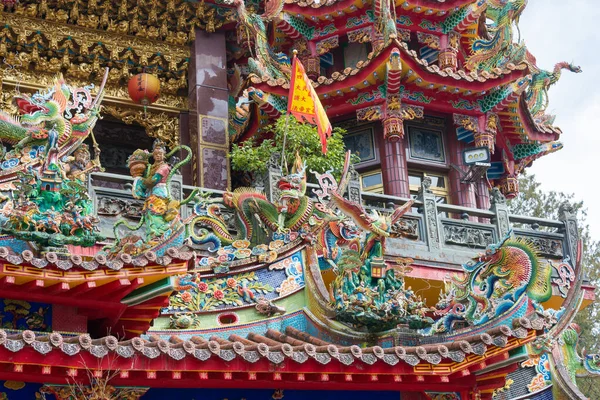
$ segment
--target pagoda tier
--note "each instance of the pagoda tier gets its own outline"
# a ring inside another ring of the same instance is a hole
[[[289,67],[285,55],[296,49],[330,118],[340,121],[356,118],[360,122],[381,120],[385,138],[396,138],[394,120],[407,121],[434,113],[454,116],[458,140],[476,146],[487,146],[494,155],[488,179],[511,198],[518,190],[514,183],[518,175],[536,159],[560,149],[560,129],[552,125],[554,118],[545,114],[548,87],[558,80],[562,69],[580,72],[579,68],[567,63],[558,63],[552,72],[540,70],[535,64],[535,59],[522,44],[512,42],[512,27],[506,24],[514,22],[522,11],[522,5],[470,1],[460,2],[396,2],[392,8],[387,2],[323,2],[286,2],[280,17],[274,17],[267,8],[261,16],[238,6],[238,14],[243,16],[237,30],[268,36],[270,41],[242,40],[244,49],[232,43],[228,61],[231,68],[241,66],[243,72],[232,78],[237,83],[248,72],[248,80],[231,92],[232,100],[239,104],[256,103],[249,108],[237,109],[237,117],[230,120],[230,133],[234,141],[241,141],[253,136],[286,111]],[[262,31],[245,25],[246,18],[274,19],[275,29]]]

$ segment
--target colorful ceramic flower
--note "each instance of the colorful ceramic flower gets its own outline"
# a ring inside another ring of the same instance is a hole
[[[181,299],[184,303],[188,303],[192,301],[192,297],[191,293],[186,291],[186,292],[181,293]]]
[[[213,292],[213,297],[218,300],[222,300],[224,297],[224,292],[221,290],[218,289]]]
[[[204,282],[200,282],[198,285],[198,289],[199,291],[204,293],[208,291],[208,284]]]
[[[237,280],[233,278],[228,278],[226,282],[227,286],[231,288],[235,288],[237,285]]]

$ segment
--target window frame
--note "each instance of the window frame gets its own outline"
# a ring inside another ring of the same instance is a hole
[[[361,173],[360,176],[361,191],[364,192],[379,194],[384,194],[384,188],[382,170],[380,169],[374,169],[376,170],[371,170]],[[377,175],[375,174],[380,174],[382,179],[381,180],[381,184],[378,185],[374,185],[366,187],[363,184],[363,178],[367,176]]]
[[[447,202],[444,204],[449,204],[450,191],[449,186],[449,181],[448,176],[446,173],[435,171],[427,171],[420,169],[409,168],[408,172],[409,180],[409,190],[412,195],[416,194],[420,188],[420,185],[410,185],[410,178],[411,172],[414,176],[414,174],[421,174],[420,178],[423,179],[428,176],[434,176],[438,178],[442,178],[444,182],[444,188],[437,187],[431,186],[430,188],[432,192],[436,197],[436,202],[438,198],[442,198]]]
[[[362,161],[353,164],[356,169],[363,169],[371,167],[380,166],[380,156],[379,141],[375,124],[371,123],[367,123],[352,127],[351,129],[346,128],[347,133],[342,137],[345,138],[350,137],[356,135],[362,134],[367,131],[369,131],[371,137],[371,141],[373,153],[373,157],[367,160]]]
[[[422,165],[430,165],[436,167],[448,167],[449,161],[448,147],[446,142],[445,127],[445,121],[440,118],[426,116],[427,120],[436,122],[435,123],[419,122],[412,121],[408,122],[405,122],[406,140],[406,155],[407,163],[412,163]],[[440,141],[443,159],[443,161],[438,161],[414,156],[413,153],[411,143],[411,134],[414,129],[418,129],[433,132],[437,135]]]

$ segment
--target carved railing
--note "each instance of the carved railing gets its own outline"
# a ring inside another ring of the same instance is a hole
[[[496,193],[492,200],[491,210],[484,210],[445,204],[438,204],[433,194],[427,191],[427,187],[422,187],[411,212],[406,214],[392,229],[392,237],[387,247],[390,256],[401,256],[443,262],[457,265],[465,262],[477,252],[484,250],[489,244],[496,243],[512,228],[515,236],[524,238],[534,243],[543,257],[559,260],[569,256],[574,259],[578,239],[576,217],[568,208],[561,208],[559,221],[510,214],[504,198]],[[104,173],[95,173],[90,177],[95,208],[101,218],[100,228],[107,238],[113,238],[112,226],[119,218],[126,218],[134,222],[139,221],[142,202],[132,198],[130,190],[132,178],[126,176]],[[360,200],[367,210],[390,213],[395,207],[406,203],[410,199],[361,191],[356,178],[350,182],[346,196]],[[192,191],[192,186],[182,185],[180,176],[174,176],[171,185],[171,191],[176,198],[182,199]],[[184,219],[193,214],[193,204],[186,204],[181,212]],[[223,209],[224,217],[234,232],[233,216]],[[203,190],[211,196],[220,197],[224,192],[208,189]],[[277,196],[272,186],[265,185],[266,192],[272,197]],[[308,194],[312,196],[315,185],[308,184]]]

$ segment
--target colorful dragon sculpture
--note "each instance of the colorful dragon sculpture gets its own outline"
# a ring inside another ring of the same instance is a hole
[[[277,204],[270,202],[263,193],[252,188],[239,188],[233,191],[224,193],[222,200],[208,201],[200,204],[195,209],[196,215],[188,223],[190,236],[193,242],[200,244],[212,243],[216,250],[223,245],[227,246],[238,240],[248,240],[251,246],[255,246],[269,240],[269,233],[301,232],[312,217],[311,223],[315,225],[326,217],[326,210],[321,207],[315,207],[314,201],[305,195],[306,189],[306,180],[305,167],[298,157],[290,174],[282,177],[278,183],[280,195]],[[235,212],[237,235],[231,233],[221,214],[220,209],[223,206]]]
[[[487,0],[486,18],[494,22],[487,29],[488,37],[479,37],[473,40],[471,48],[472,53],[466,63],[466,67],[471,70],[489,70],[501,66],[508,61],[515,63],[521,62],[520,58],[525,56],[524,45],[515,45],[513,42],[513,23],[518,25],[520,17],[527,3],[527,0]]]
[[[276,79],[281,78],[287,79],[291,71],[289,58],[282,53],[275,53],[269,44],[266,23],[271,21],[280,17],[284,2],[281,0],[270,0],[266,2],[264,14],[260,15],[248,11],[245,6],[244,0],[234,0],[241,26],[250,34],[246,35],[254,39],[254,54],[256,58],[248,58],[248,64],[252,71],[260,75],[266,75]]]
[[[56,132],[59,149],[77,142],[82,142],[91,132],[99,117],[100,104],[103,96],[103,89],[107,76],[105,76],[98,95],[94,98],[91,94],[92,85],[81,88],[76,88],[68,85],[60,74],[54,81],[53,86],[47,90],[38,92],[30,96],[24,94],[15,96],[14,100],[20,115],[12,115],[0,110],[0,139],[2,143],[14,145],[13,150],[7,154],[7,158],[18,156],[23,148],[27,145],[47,143],[50,131]]]
[[[525,97],[528,107],[532,115],[536,115],[540,113],[544,113],[548,106],[549,101],[548,92],[549,88],[556,83],[557,83],[561,76],[562,70],[565,69],[575,73],[579,73],[583,70],[579,67],[567,62],[559,62],[554,67],[553,71],[540,70],[532,75],[532,80],[526,92]]]
[[[410,288],[405,288],[403,277],[406,265],[412,263],[410,259],[400,259],[401,267],[391,266],[384,261],[385,241],[390,235],[391,228],[412,206],[412,200],[399,207],[390,215],[368,214],[362,206],[345,199],[335,191],[331,193],[331,200],[344,215],[353,221],[367,233],[358,251],[351,248],[344,248],[337,264],[341,269],[338,276],[331,285],[331,293],[337,320],[350,324],[357,328],[373,332],[389,329],[403,322],[414,328],[422,328],[430,325],[434,321],[426,315],[430,311],[422,300],[415,295]]]
[[[471,325],[481,325],[507,312],[527,296],[530,301],[541,303],[548,300],[552,296],[551,279],[552,266],[539,262],[536,252],[532,245],[527,242],[517,239],[510,239],[510,232],[500,243],[488,246],[486,252],[463,266],[465,272],[464,277],[455,276],[447,286],[446,292],[440,296],[440,300],[436,306],[438,315],[443,315],[432,327],[422,332],[427,334],[447,332],[451,330],[454,321],[464,321]]]
[[[2,196],[4,204],[0,216],[0,231],[22,240],[31,241],[45,247],[70,245],[91,246],[104,238],[96,232],[98,220],[93,214],[93,203],[86,188],[78,178],[66,174],[67,166],[60,159],[74,151],[86,151],[87,147],[81,144],[91,132],[99,117],[100,106],[107,77],[108,70],[95,98],[91,95],[92,85],[81,88],[68,86],[61,75],[57,76],[49,89],[30,95],[20,94],[13,98],[20,114],[15,116],[0,110],[0,141],[13,147],[5,154],[2,166],[8,179],[12,179],[12,198]],[[95,145],[96,161],[81,167],[87,172],[100,168],[99,158],[99,148]]]

